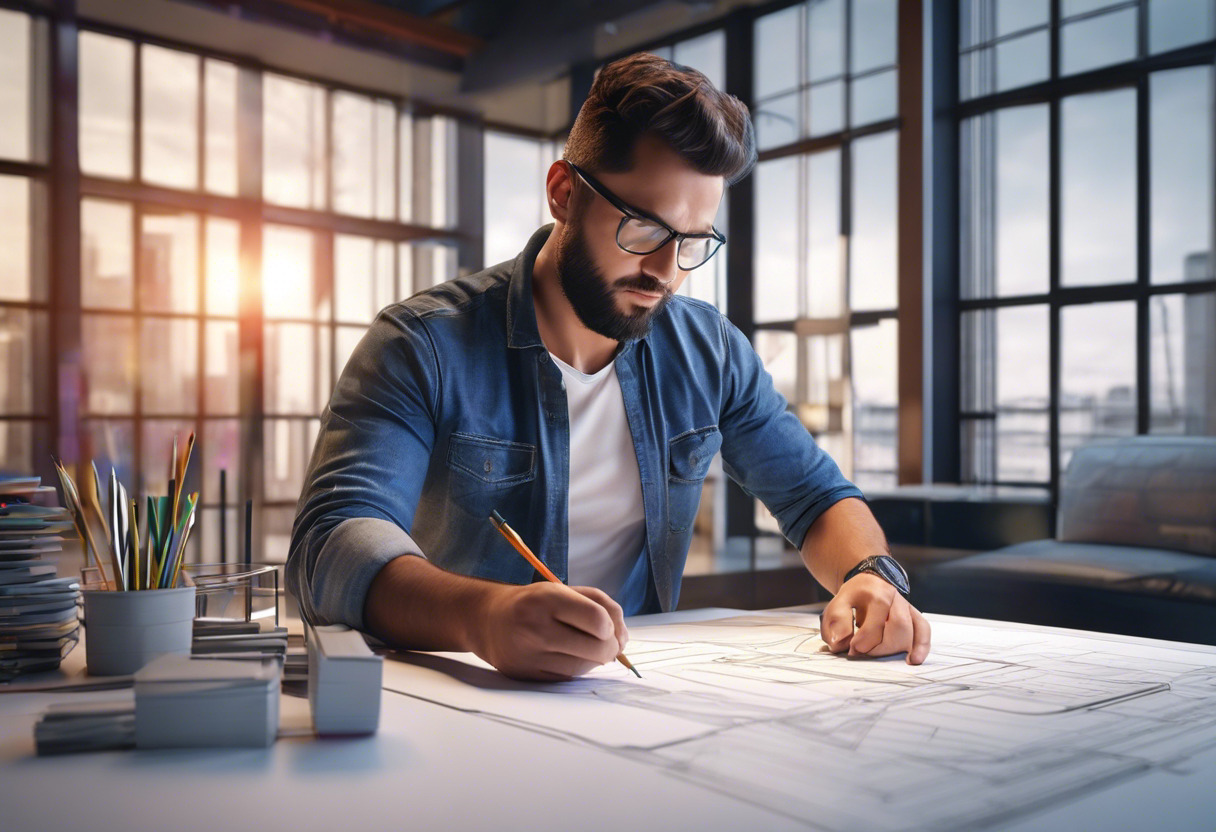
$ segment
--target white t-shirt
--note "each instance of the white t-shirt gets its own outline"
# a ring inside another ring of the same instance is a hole
[[[645,534],[645,515],[637,460],[614,362],[592,375],[584,374],[551,355],[563,375],[568,402],[570,433],[568,584],[598,587],[616,599],[643,546]]]

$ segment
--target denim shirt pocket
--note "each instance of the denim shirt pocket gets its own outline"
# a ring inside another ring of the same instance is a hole
[[[715,425],[685,432],[669,441],[668,503],[669,515],[669,527],[672,532],[684,532],[692,525],[700,501],[704,479],[707,475],[713,458],[722,445],[722,435]]]
[[[449,439],[448,464],[451,476],[450,493],[458,499],[481,493],[497,495],[504,489],[534,480],[536,476],[536,445],[527,444],[465,433],[452,433]]]

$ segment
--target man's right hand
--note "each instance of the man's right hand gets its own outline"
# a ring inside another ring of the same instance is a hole
[[[475,653],[507,676],[522,680],[555,681],[567,680],[613,660],[626,646],[628,636],[621,607],[603,591],[592,587],[571,587],[559,584],[538,582],[523,586],[500,585],[486,596],[473,636]]]

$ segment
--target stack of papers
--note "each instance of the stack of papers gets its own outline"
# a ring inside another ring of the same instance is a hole
[[[40,487],[38,478],[0,479],[0,681],[6,681],[20,674],[55,669],[77,643],[79,627],[77,607],[80,596],[79,581],[73,577],[57,577],[57,560],[43,558],[62,549],[62,533],[74,527],[65,509],[55,506],[32,505],[26,500],[52,490]]]
[[[129,696],[124,699],[110,702],[83,703],[70,701],[51,705],[35,727],[36,753],[41,756],[130,748],[135,745],[135,708],[133,698]]]

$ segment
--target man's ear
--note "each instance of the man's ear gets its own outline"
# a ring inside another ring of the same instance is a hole
[[[565,224],[569,220],[572,194],[572,187],[571,170],[568,165],[561,161],[556,161],[549,167],[546,183],[546,197],[549,211],[552,217],[556,222]]]

